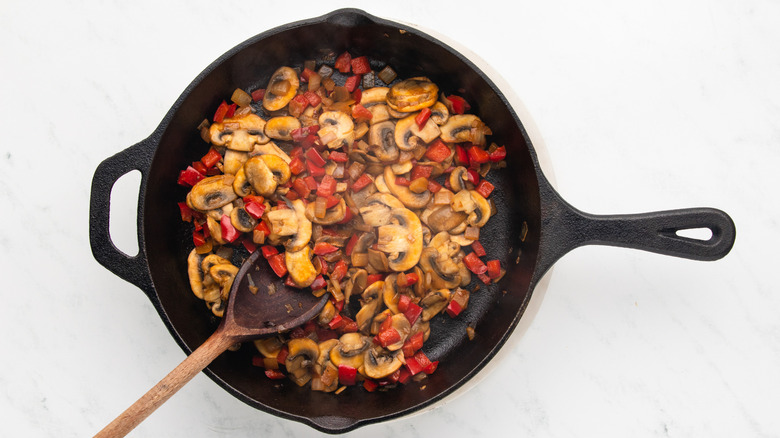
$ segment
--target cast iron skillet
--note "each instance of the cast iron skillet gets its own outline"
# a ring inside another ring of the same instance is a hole
[[[177,173],[208,150],[195,127],[238,87],[248,90],[264,87],[271,73],[280,65],[298,66],[308,59],[322,59],[324,52],[349,50],[354,56],[367,55],[376,61],[375,70],[389,64],[404,78],[425,75],[449,93],[462,94],[495,134],[490,139],[508,148],[507,170],[491,173],[498,213],[482,231],[481,240],[491,257],[498,257],[508,273],[498,285],[484,286],[472,296],[468,309],[458,319],[437,318],[424,351],[434,360],[443,360],[437,372],[417,387],[370,393],[356,387],[339,396],[310,391],[287,381],[272,381],[264,377],[262,369],[251,366],[252,346],[220,356],[205,372],[217,383],[245,403],[270,413],[307,424],[323,432],[338,433],[415,412],[447,396],[473,377],[500,349],[522,316],[537,282],[557,259],[576,247],[591,244],[622,246],[698,260],[716,260],[729,253],[735,238],[735,227],[728,215],[716,209],[700,208],[631,215],[594,216],[574,209],[557,194],[541,171],[537,157],[526,130],[500,90],[471,61],[438,40],[411,27],[370,16],[361,10],[344,9],[319,17],[282,26],[245,41],[212,63],[187,87],[150,137],[105,160],[98,166],[92,184],[90,211],[90,239],[94,257],[111,271],[145,291],[178,344],[189,354],[213,332],[217,322],[189,289],[185,259],[191,248],[190,229],[180,221],[177,205],[187,191],[176,186]],[[110,189],[117,179],[134,168],[142,173],[138,207],[138,256],[128,256],[115,247],[108,236]],[[706,241],[677,236],[677,230],[708,227],[713,235]],[[474,341],[465,341],[466,326],[477,328]]]

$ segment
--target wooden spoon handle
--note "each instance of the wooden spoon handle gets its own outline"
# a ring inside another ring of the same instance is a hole
[[[224,334],[223,330],[218,330],[156,385],[103,429],[95,435],[95,438],[123,437],[131,431],[196,375],[208,366],[211,362],[228,348],[234,342],[233,338]]]

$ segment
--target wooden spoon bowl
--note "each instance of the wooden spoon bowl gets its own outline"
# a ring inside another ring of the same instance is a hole
[[[256,251],[245,260],[237,274],[230,292],[228,304],[221,322],[216,331],[208,339],[156,385],[97,434],[94,437],[117,437],[126,435],[222,353],[235,344],[287,331],[306,322],[318,314],[327,302],[327,295],[317,298],[307,290],[293,289],[285,285],[283,280],[274,274],[267,263],[259,261],[261,251]]]

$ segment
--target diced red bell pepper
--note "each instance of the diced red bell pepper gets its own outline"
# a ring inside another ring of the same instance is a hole
[[[302,178],[296,178],[291,184],[293,190],[302,198],[308,197],[311,191],[308,187],[305,182]]]
[[[290,171],[293,175],[298,175],[304,172],[306,169],[305,163],[303,161],[299,156],[296,156],[291,159],[291,161],[289,165]],[[314,149],[309,149],[312,150]]]
[[[297,117],[301,115],[309,104],[308,100],[301,94],[294,97],[288,104],[288,111],[292,116]]]
[[[337,312],[341,312],[343,310],[345,303],[345,301],[343,300],[336,301],[335,298],[331,297],[330,301],[333,303],[335,308],[336,308]]]
[[[325,208],[328,209],[333,207],[339,204],[341,200],[342,199],[336,196],[334,196],[330,195],[325,198],[326,199],[325,204]]]
[[[448,304],[445,310],[449,316],[453,318],[459,315],[462,310],[462,308],[460,304],[456,301],[455,300],[451,300]]]
[[[491,279],[495,279],[499,277],[501,269],[500,262],[499,260],[490,260],[486,262],[487,270],[487,274]]]
[[[306,67],[303,70],[300,74],[300,80],[303,82],[308,82],[311,75],[315,73],[314,71]]]
[[[481,195],[485,198],[489,197],[492,192],[494,188],[493,184],[492,184],[486,180],[481,180],[483,181],[480,181],[475,190]]]
[[[348,73],[351,68],[351,62],[352,58],[350,53],[346,51],[337,57],[334,64],[334,68],[338,70],[342,73]]]
[[[427,122],[431,115],[431,109],[426,107],[421,110],[415,117],[415,121],[418,127],[422,130]]]
[[[362,91],[360,88],[356,88],[352,93],[352,100],[356,101],[355,102],[355,104],[359,104],[361,102],[362,98]]]
[[[322,99],[321,98],[317,93],[311,91],[307,91],[303,94],[310,106],[315,107],[320,104]]]
[[[338,251],[339,249],[338,247],[326,242],[318,242],[314,245],[313,252],[316,255],[323,255],[332,253]]]
[[[269,264],[277,276],[281,278],[285,276],[288,272],[286,267],[285,258],[284,254],[276,254],[269,257],[268,256],[268,260]]]
[[[257,245],[250,239],[252,238],[246,238],[246,237],[241,240],[242,244],[245,248],[250,254],[256,251],[257,247]]]
[[[191,166],[200,173],[205,176],[208,171],[207,167],[200,161],[194,161],[196,162],[192,162]]]
[[[318,275],[309,287],[313,290],[316,290],[323,289],[327,287],[327,282],[322,275]]]
[[[432,173],[433,167],[425,165],[415,165],[412,169],[410,175],[410,180],[414,181],[414,180],[422,177],[426,178],[430,178]]]
[[[343,318],[340,314],[336,314],[328,323],[329,328],[332,330],[337,330],[341,328],[345,323],[344,319]]]
[[[314,191],[316,190],[318,186],[318,182],[314,179],[314,176],[310,175],[303,179],[310,191]]]
[[[402,367],[397,370],[399,374],[397,380],[398,383],[405,384],[410,380],[412,376],[408,369],[406,367]]]
[[[405,342],[402,348],[402,353],[403,351],[405,357],[411,357],[423,346],[424,338],[424,332],[420,331],[409,337]]]
[[[258,225],[254,228],[254,231],[262,232],[265,236],[269,236],[270,234],[270,229],[267,223],[263,221],[259,221]]]
[[[363,383],[363,386],[365,390],[369,392],[373,392],[377,389],[379,385],[376,381],[369,379],[365,379]]]
[[[191,166],[188,166],[185,170],[181,171],[178,177],[177,184],[184,186],[194,186],[198,182],[203,179],[204,179],[204,175]]]
[[[344,219],[340,220],[342,221],[337,222],[337,224],[345,224],[352,220],[352,219],[354,215],[352,208],[348,206],[346,206],[345,215]]]
[[[289,354],[289,350],[287,345],[283,345],[278,354],[277,355],[277,361],[278,363],[283,365],[285,362]]]
[[[412,326],[421,314],[423,310],[420,306],[413,302],[410,302],[404,314],[409,321]]]
[[[371,72],[371,67],[369,62],[366,56],[359,56],[361,57],[352,58],[351,63],[352,72],[355,74],[365,74]]]
[[[185,203],[187,202],[178,202],[178,206],[180,210],[180,213],[182,221],[188,222],[192,222],[193,218],[193,210]]]
[[[451,104],[451,110],[456,114],[463,114],[471,108],[467,101],[461,97],[455,95],[451,95],[446,97]]]
[[[264,97],[266,89],[260,89],[253,91],[251,94],[252,100],[255,102],[261,101],[265,98]]]
[[[423,369],[423,372],[429,375],[435,372],[438,367],[439,363],[439,361],[431,361],[430,364]]]
[[[436,193],[442,189],[442,185],[437,182],[433,180],[429,179],[428,184],[428,191],[433,192],[431,193]]]
[[[270,257],[274,255],[279,254],[278,250],[275,246],[269,245],[263,245],[261,248],[261,252],[264,258],[268,259]]]
[[[477,275],[480,280],[486,285],[491,283],[492,281],[492,279],[485,273],[481,274],[479,274]]]
[[[357,120],[367,121],[372,119],[373,115],[369,110],[360,104],[354,104],[352,107],[352,117]]]
[[[229,107],[229,105],[223,100],[216,110],[213,118],[214,122],[221,123],[225,117],[228,111]]]
[[[396,329],[391,326],[383,330],[379,331],[375,338],[378,344],[384,348],[397,342],[401,340],[401,335]]]
[[[419,279],[417,274],[413,272],[409,273],[399,273],[397,277],[397,282],[399,286],[403,287],[407,287],[412,285],[416,283]]]
[[[326,161],[320,154],[317,150],[312,148],[306,151],[305,155],[308,161],[319,167],[322,167],[326,165]]]
[[[324,174],[319,184],[316,192],[317,196],[325,197],[326,198],[333,195],[336,190],[337,181],[329,174]],[[311,149],[312,152],[317,150]]]
[[[463,261],[466,267],[473,273],[478,275],[483,274],[487,271],[487,267],[477,255],[473,251],[464,257]]]
[[[489,160],[492,162],[499,162],[505,159],[507,154],[505,146],[501,146],[497,148],[494,151],[489,153]]]
[[[346,245],[345,248],[345,255],[350,256],[351,256],[353,250],[358,240],[358,235],[357,233],[353,233]]]
[[[199,231],[193,231],[192,236],[193,240],[193,244],[197,247],[199,247],[205,244],[206,243],[206,239],[203,233]]]
[[[486,252],[482,244],[477,240],[476,239],[473,243],[472,241],[471,247],[474,252],[478,257],[482,257],[486,256]]]
[[[395,181],[396,185],[404,186],[408,187],[411,183],[407,178],[400,176],[396,176],[396,177]]]
[[[330,275],[331,279],[335,279],[335,280],[340,282],[342,278],[346,275],[348,268],[347,264],[343,260],[339,260],[334,267],[334,268]]]
[[[329,159],[335,162],[340,163],[344,163],[348,162],[348,156],[345,152],[335,151],[331,151],[329,155]]]
[[[381,281],[385,278],[383,274],[369,274],[367,277],[367,285],[370,285],[377,281]]]
[[[234,115],[237,108],[237,104],[235,103],[233,103],[228,106],[228,109],[225,115],[226,118],[230,118]]]
[[[355,385],[356,381],[357,369],[353,367],[342,364],[338,366],[338,378],[340,384],[348,386]]]
[[[273,369],[266,369],[264,373],[270,379],[277,380],[284,379],[286,376],[282,371]]]
[[[407,358],[405,358],[406,362],[406,367],[411,375],[413,376],[423,371],[423,367],[421,366],[420,365],[414,356]]]
[[[368,186],[370,184],[374,182],[368,175],[364,173],[356,180],[352,183],[351,188],[353,192],[357,192]]]
[[[322,176],[326,174],[325,168],[315,165],[312,160],[307,160],[306,165],[307,169],[311,177],[317,177]],[[310,151],[316,151],[313,147]]]
[[[346,88],[348,92],[352,93],[357,87],[360,81],[361,77],[358,75],[354,75],[349,77],[345,80],[345,88]]]
[[[216,150],[212,148],[201,158],[201,162],[208,168],[212,167],[218,163],[222,157]]]
[[[358,331],[358,327],[356,322],[353,320],[347,317],[343,317],[345,324],[342,326],[340,331],[343,333],[353,333]]]
[[[423,370],[430,366],[432,362],[430,360],[427,356],[423,351],[418,351],[414,354],[414,358]]]
[[[403,313],[404,312],[408,309],[409,304],[411,303],[411,299],[408,295],[402,294],[401,294],[398,301],[397,306],[399,311]]]
[[[265,204],[254,202],[249,202],[244,205],[244,209],[255,219],[260,219],[264,213],[266,208]]]
[[[241,234],[233,225],[229,216],[224,214],[223,214],[221,218],[220,223],[222,238],[228,242],[234,242]]]
[[[469,160],[472,165],[475,163],[480,164],[485,163],[489,161],[489,155],[486,151],[481,148],[477,146],[473,146],[468,149]]]
[[[478,173],[475,169],[471,168],[468,168],[466,174],[467,172],[467,180],[476,186],[480,181],[480,177]]]
[[[425,156],[431,160],[437,162],[441,162],[448,158],[451,152],[448,146],[440,139],[436,139],[432,144],[428,146]]]
[[[288,275],[285,280],[284,285],[288,287],[300,289],[302,289],[302,287],[297,285],[294,281],[291,276]]]
[[[456,145],[455,148],[456,151],[455,158],[457,164],[468,167],[470,163],[468,154],[466,150],[460,145]]]

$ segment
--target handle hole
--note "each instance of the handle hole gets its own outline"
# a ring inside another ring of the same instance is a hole
[[[137,213],[141,179],[142,173],[137,170],[132,170],[116,180],[111,190],[110,198],[109,223],[109,233],[112,243],[121,251],[129,257],[135,257],[139,252],[137,236]]]
[[[705,241],[709,241],[713,237],[713,233],[711,229],[704,227],[699,228],[688,228],[684,229],[676,230],[675,234],[680,237],[688,238],[698,240]]]

